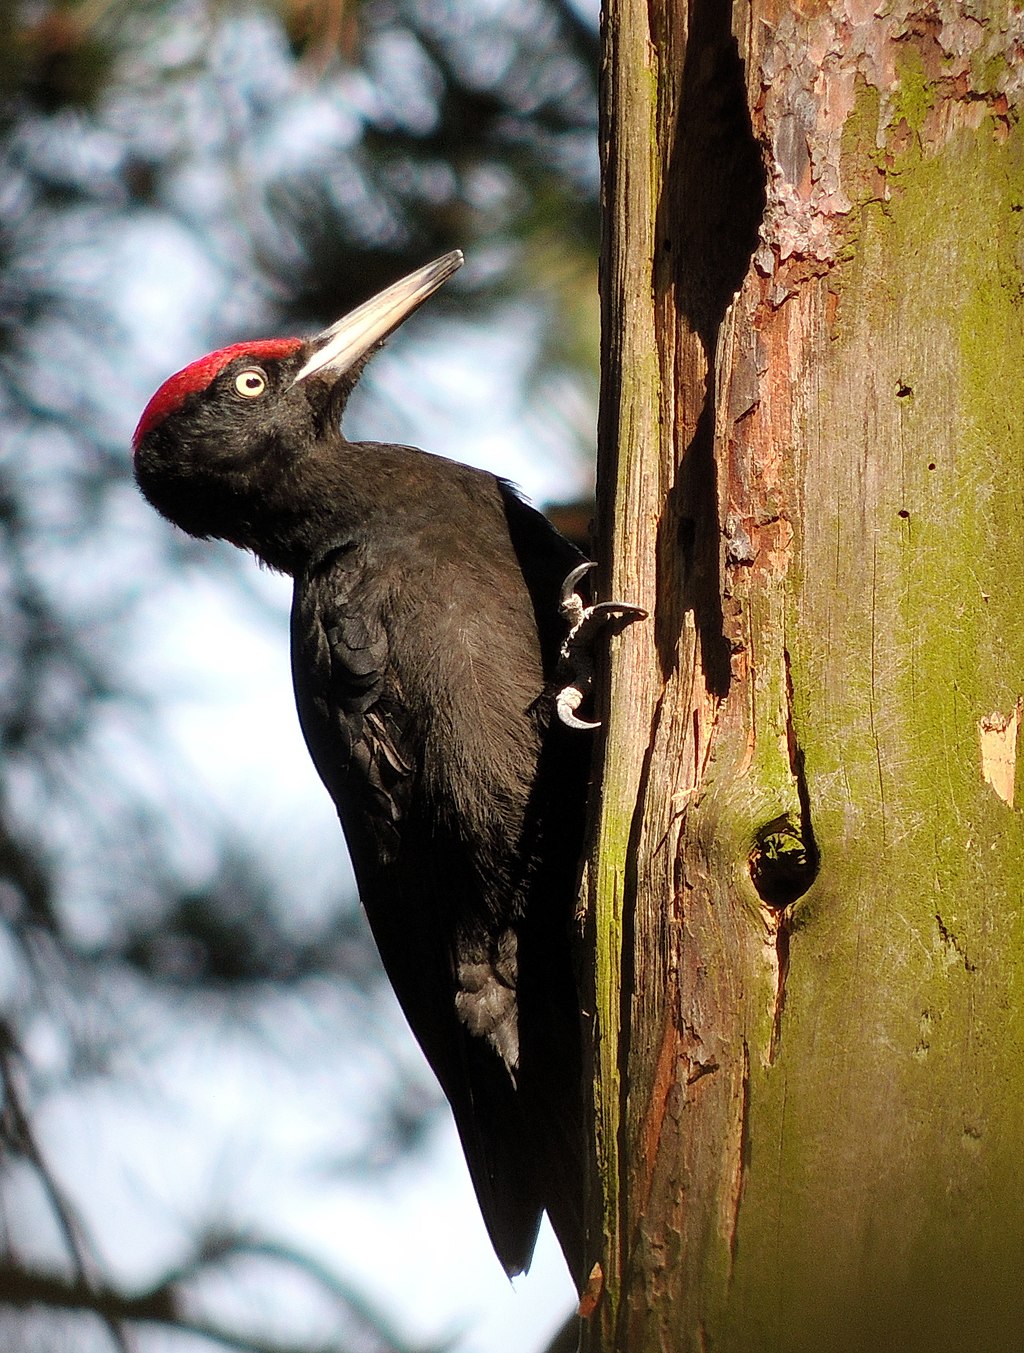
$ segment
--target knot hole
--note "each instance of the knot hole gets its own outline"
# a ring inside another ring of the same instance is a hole
[[[818,873],[819,861],[817,848],[812,837],[808,838],[800,822],[789,814],[784,814],[759,828],[749,859],[750,876],[756,891],[767,907],[779,911],[792,904],[809,889]]]

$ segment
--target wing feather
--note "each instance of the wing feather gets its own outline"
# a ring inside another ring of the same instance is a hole
[[[294,675],[300,720],[312,757],[336,803],[349,846],[361,897],[383,964],[409,1023],[449,1100],[488,1233],[505,1269],[512,1275],[529,1265],[544,1204],[533,1168],[535,1152],[514,1075],[518,1056],[516,1006],[516,936],[511,927],[495,935],[473,927],[481,881],[465,846],[424,802],[422,764],[396,684],[386,629],[373,621],[373,581],[364,577],[359,615],[349,602],[358,558],[346,552],[297,592],[293,618]]]

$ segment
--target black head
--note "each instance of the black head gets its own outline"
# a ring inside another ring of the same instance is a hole
[[[288,531],[281,517],[308,511],[301,488],[304,464],[314,461],[336,434],[343,407],[367,359],[386,337],[462,264],[462,253],[456,250],[399,281],[312,339],[283,338],[236,344],[203,357],[166,380],[145,408],[133,438],[135,475],[142,492],[157,510],[192,536],[223,538],[261,554],[269,563],[285,567],[263,543],[270,523],[279,535]]]

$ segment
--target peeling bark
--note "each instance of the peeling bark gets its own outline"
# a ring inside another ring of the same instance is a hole
[[[602,784],[582,901],[594,959],[595,1172],[590,1237],[603,1282],[585,1323],[584,1347],[595,1352],[1012,1348],[1024,1329],[1024,1290],[1015,1275],[1024,1236],[1024,1202],[1015,1185],[1024,1121],[1024,829],[1014,803],[1019,694],[1024,680],[1024,567],[1017,524],[1024,497],[1024,14],[1004,3],[740,3],[613,0],[605,16],[603,313],[606,344],[598,492],[607,592],[648,607],[653,619],[614,640]]]

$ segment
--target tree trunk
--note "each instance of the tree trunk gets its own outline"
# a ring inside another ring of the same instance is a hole
[[[593,953],[595,1179],[591,1201],[592,1283],[582,1302],[589,1353],[1013,1349],[1024,1339],[1024,1190],[1018,1180],[1024,1133],[1024,835],[1013,781],[1024,685],[1024,127],[1024,16],[1006,0],[881,4],[834,0],[788,8],[774,0],[608,0],[603,117],[606,222],[602,290],[606,344],[598,491],[608,594],[649,607],[653,618],[614,639],[603,775],[584,894]]]

